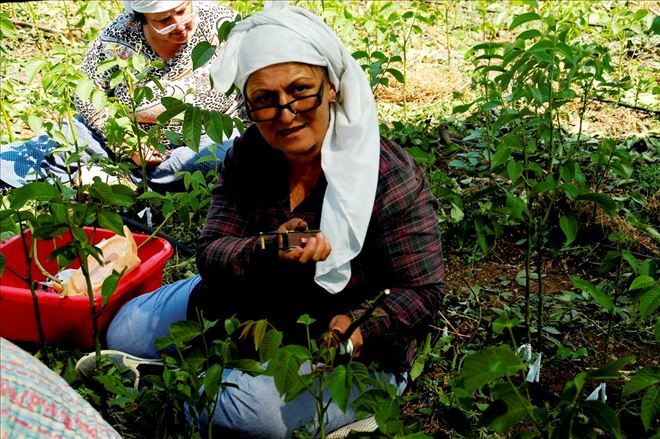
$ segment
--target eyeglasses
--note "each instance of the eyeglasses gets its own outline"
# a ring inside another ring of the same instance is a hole
[[[194,17],[195,13],[194,8],[194,3],[190,2],[189,3],[191,6],[191,13],[186,16],[181,18],[179,21],[169,25],[161,29],[156,28],[152,23],[149,23],[152,28],[157,34],[164,35],[168,34],[174,30],[180,25],[185,25],[192,21]]]
[[[288,109],[292,114],[298,114],[312,111],[321,105],[323,98],[323,90],[325,83],[324,81],[316,94],[315,94],[295,99],[287,103],[279,105],[267,106],[256,108],[252,108],[246,98],[246,102],[248,115],[251,120],[255,122],[262,122],[274,120],[280,117],[281,113],[284,108]]]

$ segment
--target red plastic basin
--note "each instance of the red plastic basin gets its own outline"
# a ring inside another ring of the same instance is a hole
[[[26,260],[21,237],[16,236],[0,245],[0,253],[4,253],[6,265],[4,273],[0,278],[0,336],[14,341],[39,342],[34,306],[29,285],[21,276],[26,277]],[[42,326],[46,341],[51,343],[74,345],[87,350],[94,348],[90,303],[87,296],[60,297],[56,293],[39,290],[37,294]],[[103,336],[112,318],[123,304],[136,296],[153,291],[161,286],[164,264],[171,257],[173,250],[169,242],[160,238],[154,238],[137,251],[142,263],[136,269],[121,278],[116,290],[100,313],[98,320],[98,331]],[[58,272],[57,261],[47,259],[53,250],[71,241],[70,234],[66,233],[55,240],[37,241],[37,254],[42,265],[51,275]],[[86,228],[87,235],[94,244],[113,235],[111,230]],[[45,277],[33,262],[31,272],[33,281],[44,281]],[[138,246],[147,239],[148,235],[134,234],[134,238]],[[98,313],[103,298],[99,295],[95,297],[95,306]],[[68,268],[77,268],[81,264],[77,259]],[[31,248],[31,237],[28,231],[27,238],[28,248]]]

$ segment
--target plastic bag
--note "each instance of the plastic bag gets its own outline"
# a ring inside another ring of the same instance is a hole
[[[92,288],[94,294],[100,294],[103,282],[112,274],[113,270],[120,273],[124,270],[124,275],[129,273],[139,266],[141,261],[137,253],[137,246],[132,234],[128,228],[124,225],[123,230],[125,236],[115,235],[110,238],[101,241],[95,245],[102,253],[98,256],[103,262],[103,266],[92,256],[88,256],[88,267],[91,280]],[[70,296],[87,295],[87,290],[86,281],[81,268],[78,268],[73,275],[69,277],[63,285],[62,296]]]

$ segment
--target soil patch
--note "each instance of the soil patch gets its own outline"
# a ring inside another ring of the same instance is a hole
[[[404,100],[410,104],[426,105],[439,102],[451,98],[453,94],[466,88],[469,84],[469,79],[458,65],[445,65],[434,63],[417,62],[409,65],[407,73],[407,84],[402,84],[391,78],[389,87],[378,87],[376,94],[377,102],[400,103]]]

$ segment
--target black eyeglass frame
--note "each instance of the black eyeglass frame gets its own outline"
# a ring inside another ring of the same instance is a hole
[[[251,108],[250,104],[247,98],[245,100],[248,117],[254,122],[265,122],[274,120],[280,117],[283,109],[286,108],[292,113],[297,115],[298,114],[309,112],[319,107],[323,100],[325,81],[323,81],[317,93],[295,99],[287,103],[256,108]],[[291,105],[298,101],[312,98],[317,97],[317,103],[312,107],[303,111],[295,110]],[[265,109],[269,109],[271,108],[278,109],[274,117],[265,119],[255,119],[252,114],[253,112]]]

